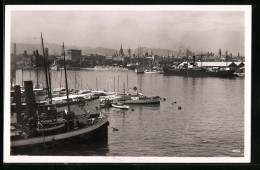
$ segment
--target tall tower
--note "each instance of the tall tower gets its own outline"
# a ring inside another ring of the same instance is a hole
[[[124,56],[122,45],[122,44],[121,42],[121,47],[119,52],[119,56]]]
[[[219,50],[219,58],[221,58],[222,57],[221,50],[220,48]]]
[[[131,56],[131,50],[129,45],[128,54],[130,58]]]

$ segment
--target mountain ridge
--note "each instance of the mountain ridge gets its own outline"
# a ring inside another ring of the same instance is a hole
[[[80,46],[76,46],[72,45],[70,46],[65,46],[65,50],[72,49],[82,50],[82,55],[98,54],[99,55],[110,55],[118,54],[119,50],[103,47],[98,47]],[[162,48],[158,48],[142,47],[142,51],[144,55],[147,51],[150,55],[152,51],[154,55],[155,54],[161,56],[168,56],[168,50],[169,50],[169,55],[172,56],[172,55],[176,56],[180,55],[185,56],[187,50],[188,49],[183,46],[178,49],[178,50],[166,49]],[[16,54],[23,54],[26,49],[28,55],[34,53],[32,52],[38,50],[40,54],[42,53],[42,49],[41,44],[34,44],[20,43],[16,43]],[[50,55],[61,55],[62,49],[62,45],[55,43],[45,43],[43,47],[48,48],[48,51]],[[138,49],[131,49],[131,54],[136,54],[138,53]],[[14,53],[14,42],[11,42],[11,53]],[[128,49],[124,49],[124,54],[128,55]]]

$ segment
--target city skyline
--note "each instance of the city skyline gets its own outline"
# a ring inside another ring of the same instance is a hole
[[[245,29],[244,12],[234,11],[152,11],[61,11],[38,11],[13,11],[11,17],[11,41],[18,43],[38,44],[40,41],[40,32],[43,32],[44,39],[49,43],[60,43],[64,41],[67,46],[77,46],[100,47],[115,49],[119,49],[122,42],[124,50],[129,48],[134,49],[140,46],[153,48],[170,49],[177,49],[182,45],[194,51],[199,51],[203,50],[216,52],[219,48],[227,50],[231,53],[244,55],[244,41]]]

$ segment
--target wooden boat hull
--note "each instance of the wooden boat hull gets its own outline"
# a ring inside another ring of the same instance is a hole
[[[74,130],[67,132],[54,135],[37,137],[33,138],[23,139],[11,141],[11,147],[15,147],[32,145],[37,144],[44,143],[52,141],[66,139],[91,132],[109,123],[107,117],[104,117],[104,118],[95,124],[90,126],[85,127],[80,129]]]
[[[125,105],[121,106],[113,104],[112,104],[113,107],[120,109],[124,109],[128,110],[129,108],[130,107]]]

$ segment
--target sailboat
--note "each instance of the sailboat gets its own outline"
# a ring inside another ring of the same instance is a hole
[[[124,91],[123,95],[124,97],[123,102],[119,101],[117,101],[113,103],[112,104],[113,107],[120,109],[124,109],[128,110],[129,108],[129,106],[125,105],[124,100],[125,102],[125,84],[123,84],[124,86]]]
[[[39,144],[44,144],[48,142],[61,140],[66,139],[84,134],[87,134],[103,127],[107,127],[109,123],[107,116],[102,115],[102,113],[91,114],[86,110],[84,114],[78,115],[73,112],[70,107],[67,78],[65,54],[64,43],[63,44],[63,52],[65,67],[64,65],[65,75],[66,92],[67,100],[67,109],[61,112],[59,117],[54,114],[43,114],[42,115],[43,111],[38,109],[35,110],[35,102],[33,98],[33,88],[32,81],[25,81],[26,103],[26,113],[24,116],[20,113],[17,112],[17,123],[11,124],[11,148],[14,148]],[[50,104],[47,108],[46,112],[54,113],[48,109],[53,109],[50,100]],[[19,95],[20,91],[18,90],[17,94]],[[42,116],[46,116],[43,118]]]

